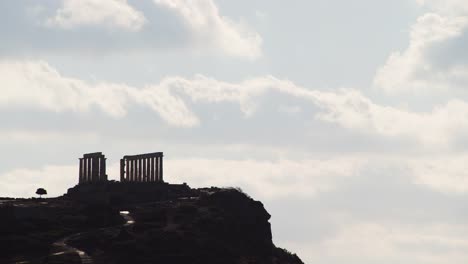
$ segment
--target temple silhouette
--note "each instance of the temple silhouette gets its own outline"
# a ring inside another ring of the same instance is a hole
[[[120,182],[156,182],[163,183],[163,152],[153,152],[155,153],[150,153],[134,155],[125,155],[120,161]],[[100,152],[90,153],[84,154],[82,158],[79,158],[79,184],[86,183],[100,182],[107,181],[108,177],[106,171],[106,157]]]
[[[163,164],[163,152],[157,152],[123,156],[120,160],[120,181],[109,180],[106,170],[106,165],[107,157],[101,152],[85,153],[79,160],[79,176],[78,184],[74,187],[68,189],[66,196],[72,199],[83,202],[112,204],[129,203],[170,199],[174,199],[186,196],[191,196],[193,192],[187,184],[172,184],[164,181]]]

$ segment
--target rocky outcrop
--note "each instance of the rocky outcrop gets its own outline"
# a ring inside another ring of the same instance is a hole
[[[103,239],[104,235],[94,235],[71,241],[74,247],[87,249],[97,259],[107,263],[170,263],[174,264],[183,263],[223,263],[227,264],[254,263],[289,263],[294,264],[303,262],[296,256],[273,245],[269,220],[270,216],[261,202],[252,199],[240,191],[233,189],[213,189],[194,190],[197,196],[183,197],[176,200],[154,202],[143,205],[135,205],[131,211],[136,223],[130,229],[122,229],[119,234]],[[93,248],[86,247],[93,244]]]

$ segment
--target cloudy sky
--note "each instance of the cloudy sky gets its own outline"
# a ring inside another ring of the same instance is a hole
[[[297,253],[307,263],[334,264],[348,263],[371,264],[427,264],[466,263],[468,256],[468,12],[467,0],[310,0],[306,1],[250,0],[17,0],[0,2],[0,196],[31,197],[38,186],[46,188],[51,196],[61,195],[78,181],[78,157],[87,152],[102,151],[108,156],[109,178],[118,179],[118,160],[125,154],[165,151],[165,180],[176,183],[186,182],[191,186],[237,186],[264,203],[270,213],[275,243]]]

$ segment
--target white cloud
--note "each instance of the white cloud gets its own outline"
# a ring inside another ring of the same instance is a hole
[[[128,4],[126,0],[63,0],[63,6],[57,10],[55,16],[50,18],[46,22],[47,25],[68,29],[80,26],[99,26],[101,25],[112,28],[117,28],[129,31],[139,31],[146,22],[146,20],[143,14]]]
[[[170,86],[169,86],[163,82],[159,85],[151,86],[144,90],[140,92],[140,94],[135,95],[139,102],[146,104],[154,110],[159,113],[164,120],[170,124],[178,126],[186,127],[190,127],[195,126],[199,124],[199,120],[193,112],[188,108],[183,100],[179,97],[173,95],[170,91]]]
[[[397,93],[414,92],[420,94],[437,91],[437,92],[450,91],[454,89],[465,90],[468,84],[468,63],[464,62],[460,63],[440,63],[434,56],[438,49],[442,49],[442,57],[464,56],[450,53],[461,51],[454,51],[450,49],[443,50],[444,45],[448,43],[458,42],[463,43],[463,36],[466,36],[468,27],[468,17],[462,16],[443,16],[433,13],[429,13],[420,17],[415,25],[412,27],[409,47],[405,51],[392,53],[384,66],[379,69],[373,83],[378,87],[389,93]]]
[[[0,64],[0,80],[2,84],[2,92],[0,96],[0,105],[9,106],[19,105],[27,108],[36,107],[58,112],[65,111],[73,111],[78,112],[85,111],[89,111],[92,105],[97,106],[114,117],[120,117],[125,114],[125,110],[124,106],[127,101],[127,92],[130,88],[124,85],[111,84],[111,85],[102,84],[95,86],[89,84],[81,80],[64,77],[55,69],[45,62],[41,61],[2,61]]]
[[[468,120],[468,104],[460,100],[451,100],[445,105],[435,107],[431,112],[421,113],[398,109],[394,107],[378,105],[355,90],[345,90],[341,93],[332,93],[324,94],[316,99],[318,105],[327,110],[317,116],[323,120],[339,124],[347,128],[364,132],[365,133],[374,133],[385,136],[394,137],[407,137],[428,145],[447,146],[464,133],[468,131],[468,126],[465,125]]]
[[[131,103],[139,103],[152,109],[171,125],[180,126],[193,126],[198,123],[198,119],[186,106],[183,101],[170,95],[164,85],[157,86],[141,89],[121,84],[103,82],[94,84],[77,79],[62,76],[57,70],[45,62],[41,61],[0,61],[0,81],[3,85],[0,97],[0,107],[18,106],[28,108],[39,108],[59,112],[67,111],[80,112],[90,112],[93,107],[97,107],[114,118],[120,118],[126,115],[127,109]]]
[[[264,96],[270,91],[277,91],[290,96],[308,100],[323,110],[316,115],[318,119],[328,122],[335,123],[352,130],[392,137],[406,137],[417,140],[425,144],[443,146],[451,143],[454,139],[468,131],[468,108],[468,104],[460,100],[452,100],[443,105],[435,107],[431,112],[413,112],[393,107],[380,105],[373,102],[358,91],[351,89],[345,89],[334,92],[325,92],[307,89],[296,85],[290,81],[277,79],[271,76],[254,78],[238,83],[226,83],[199,75],[191,80],[175,77],[166,79],[164,83],[172,88],[171,91],[189,95],[193,101],[216,102],[238,102],[245,115],[252,116],[257,106],[255,102],[257,97]]]
[[[233,56],[246,57],[252,59],[258,58],[261,54],[262,37],[259,34],[248,27],[245,23],[235,22],[227,17],[221,15],[218,8],[213,0],[153,0],[156,4],[170,9],[177,13],[185,22],[187,27],[193,32],[198,48],[214,48],[219,50],[226,54]]]
[[[237,83],[222,82],[199,74],[191,79],[180,77],[165,77],[160,83],[139,88],[121,84],[101,82],[96,84],[62,76],[53,68],[45,62],[0,62],[0,81],[3,85],[0,101],[0,107],[16,106],[40,108],[59,112],[63,111],[88,112],[97,107],[114,118],[122,118],[133,103],[148,107],[157,113],[170,125],[184,127],[192,127],[200,124],[200,120],[190,108],[189,104],[226,103],[236,103],[246,117],[251,117],[256,112],[258,97],[266,97],[270,91],[278,92],[294,98],[308,101],[321,109],[315,116],[320,120],[337,124],[348,129],[389,137],[411,138],[428,145],[447,146],[468,132],[468,103],[456,99],[448,101],[445,105],[435,106],[431,112],[413,112],[393,107],[376,104],[357,90],[345,89],[332,92],[326,92],[304,88],[286,80],[281,80],[270,76],[253,78]]]

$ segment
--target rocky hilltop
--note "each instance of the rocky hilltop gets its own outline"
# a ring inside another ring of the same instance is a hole
[[[65,196],[53,199],[0,200],[0,245],[4,250],[0,250],[0,263],[125,263],[214,263],[232,264],[263,263],[303,263],[296,255],[275,246],[272,241],[271,227],[269,222],[270,216],[261,202],[254,200],[238,189],[226,189],[214,188],[192,189],[186,185],[155,184],[142,186],[136,183],[126,183],[108,182],[103,184],[79,185],[70,189]]]

